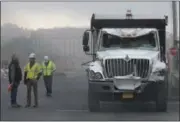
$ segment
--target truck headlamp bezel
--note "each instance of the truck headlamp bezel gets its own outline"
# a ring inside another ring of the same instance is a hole
[[[92,69],[89,73],[89,78],[93,80],[99,80],[103,79],[103,77],[102,73],[98,72],[94,72]]]
[[[95,75],[95,79],[103,79],[103,77],[101,73],[100,72],[96,72]]]
[[[166,72],[166,70],[165,69],[159,70],[158,70],[152,73],[158,76],[164,76]]]

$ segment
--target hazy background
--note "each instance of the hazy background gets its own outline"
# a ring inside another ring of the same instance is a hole
[[[170,19],[169,20],[171,24],[172,20],[172,17],[171,2],[3,2],[2,5],[2,24],[8,22],[16,24],[22,27],[34,29],[41,28],[63,27],[71,26],[76,27],[85,27],[89,26],[89,20],[91,17],[92,13],[109,14],[118,14],[123,17],[124,17],[125,14],[127,9],[131,9],[134,15],[140,15],[146,17],[152,16],[153,17],[163,17],[164,15],[168,15]],[[169,25],[168,30],[172,27]]]
[[[124,17],[127,9],[131,9],[134,16],[155,17],[164,17],[164,15],[168,15],[169,19],[169,24],[167,28],[167,36],[169,40],[172,40],[172,15],[171,2],[2,2],[1,7],[1,56],[2,60],[8,60],[12,53],[13,52],[17,52],[20,58],[22,66],[27,62],[29,53],[34,52],[37,54],[39,61],[42,60],[44,55],[49,55],[55,62],[57,66],[59,72],[72,71],[76,71],[81,68],[81,63],[90,59],[83,53],[81,44],[82,40],[82,35],[84,30],[89,27],[91,17],[92,13],[107,14],[119,14],[119,16]]]

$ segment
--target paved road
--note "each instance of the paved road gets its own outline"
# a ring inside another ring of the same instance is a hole
[[[1,79],[1,119],[10,121],[14,120],[18,121],[27,120],[33,121],[38,120],[76,120],[85,120],[85,121],[89,120],[93,121],[94,120],[101,121],[110,120],[108,121],[115,120],[152,120],[150,121],[157,120],[179,120],[179,106],[178,102],[173,101],[169,102],[168,112],[164,113],[158,113],[154,112],[153,105],[149,107],[143,108],[145,109],[140,109],[140,107],[136,105],[126,105],[118,104],[114,105],[109,103],[102,103],[102,112],[92,113],[88,112],[87,103],[87,82],[84,76],[76,76],[72,77],[58,76],[54,77],[53,90],[53,98],[46,98],[45,93],[44,85],[42,81],[39,82],[39,101],[40,105],[39,108],[33,109],[35,108],[24,108],[14,109],[10,107],[9,102],[9,95],[7,92],[7,81]],[[21,105],[25,105],[26,99],[26,91],[25,86],[21,83],[18,95],[18,100]]]

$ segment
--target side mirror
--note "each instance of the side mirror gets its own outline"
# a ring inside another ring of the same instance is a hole
[[[166,61],[166,58],[164,52],[165,54],[165,50],[163,46],[161,46],[160,49],[160,57],[161,61]]]
[[[84,45],[83,48],[84,53],[85,52],[89,52],[89,46],[88,45]]]
[[[89,32],[87,31],[85,31],[83,35],[83,40],[82,44],[86,46],[87,44],[88,46],[89,38]]]
[[[165,17],[165,24],[168,25],[168,16],[167,15],[163,16]]]
[[[160,50],[163,51],[164,51],[164,47],[160,47]]]

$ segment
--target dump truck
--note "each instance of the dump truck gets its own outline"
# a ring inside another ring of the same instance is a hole
[[[104,15],[92,14],[90,25],[90,29],[86,30],[83,35],[82,44],[85,54],[92,57],[92,61],[90,61],[82,65],[86,66],[88,85],[88,107],[91,112],[95,112],[100,111],[100,101],[112,101],[127,102],[131,101],[150,102],[155,102],[156,110],[160,112],[164,112],[167,110],[168,90],[168,66],[166,58],[166,28],[168,21],[167,15],[162,18],[135,18],[129,10],[123,18],[115,15]]]

